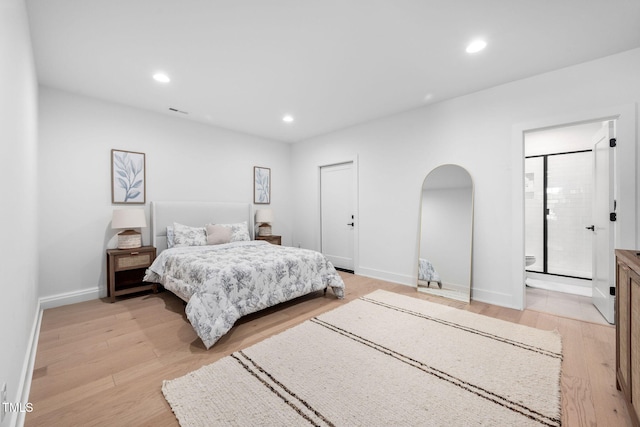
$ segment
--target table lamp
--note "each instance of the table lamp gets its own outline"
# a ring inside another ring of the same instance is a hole
[[[272,234],[271,223],[274,219],[273,212],[271,209],[260,209],[256,211],[256,221],[259,225],[259,229],[258,236],[271,236]]]
[[[142,247],[141,233],[133,229],[136,228],[146,227],[146,218],[144,209],[117,209],[113,211],[112,222],[112,229],[125,229],[118,234],[118,249],[132,249]]]

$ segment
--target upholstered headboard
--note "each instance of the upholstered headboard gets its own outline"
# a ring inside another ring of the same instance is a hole
[[[150,205],[151,235],[152,245],[156,247],[158,253],[167,248],[166,226],[172,226],[174,222],[194,227],[202,227],[209,223],[234,223],[247,221],[250,235],[254,239],[254,223],[252,207],[251,203],[201,202],[188,202],[152,201]]]

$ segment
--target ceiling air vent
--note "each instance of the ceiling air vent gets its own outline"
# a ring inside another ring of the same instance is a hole
[[[188,112],[176,109],[177,108],[169,107],[169,109],[170,111],[179,113],[184,114],[189,114]]]

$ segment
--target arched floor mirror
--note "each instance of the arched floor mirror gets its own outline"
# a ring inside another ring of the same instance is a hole
[[[426,177],[423,183],[421,195],[420,238],[417,287],[418,291],[462,301],[469,302],[471,293],[471,282],[473,219],[473,206],[474,190],[472,178],[466,169],[458,165],[448,164],[433,169]]]

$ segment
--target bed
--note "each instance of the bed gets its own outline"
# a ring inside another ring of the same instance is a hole
[[[344,298],[344,283],[332,264],[319,252],[304,249],[273,245],[265,241],[253,240],[254,223],[252,205],[246,203],[190,202],[151,202],[151,239],[158,252],[156,259],[145,274],[145,281],[159,283],[186,302],[186,316],[207,348],[212,347],[218,339],[228,332],[240,317],[313,292],[331,288],[335,297]],[[206,238],[203,245],[202,232]]]

